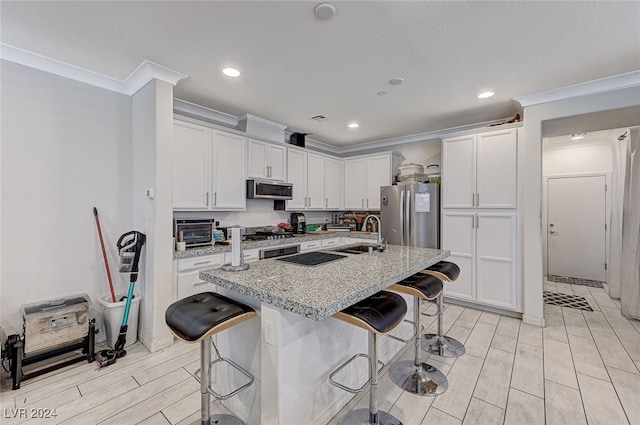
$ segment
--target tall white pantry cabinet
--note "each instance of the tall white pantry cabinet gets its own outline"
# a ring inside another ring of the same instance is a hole
[[[518,274],[518,210],[517,199],[518,177],[518,128],[512,127],[498,130],[442,139],[442,186],[441,191],[442,219],[441,247],[451,251],[451,255],[447,260],[458,264],[461,270],[459,278],[454,282],[445,286],[445,296],[453,298],[516,312],[522,312],[521,292]]]

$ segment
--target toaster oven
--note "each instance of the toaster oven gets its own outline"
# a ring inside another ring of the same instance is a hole
[[[186,247],[195,247],[213,245],[214,243],[214,231],[215,219],[174,219],[174,236],[177,241],[184,241]]]

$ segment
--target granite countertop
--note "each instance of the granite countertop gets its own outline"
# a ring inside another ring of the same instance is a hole
[[[242,241],[242,250],[251,249],[264,248],[272,246],[285,245],[291,245],[314,240],[329,239],[342,236],[353,238],[372,239],[376,239],[378,235],[366,232],[332,232],[325,231],[317,233],[308,233],[295,236],[291,238],[276,239],[259,241]],[[218,244],[205,247],[190,248],[183,251],[174,251],[173,256],[174,259],[190,258],[207,255],[212,255],[222,253],[231,252],[231,245],[225,245]]]
[[[305,316],[314,320],[321,320],[399,281],[448,257],[449,251],[389,245],[386,251],[360,254],[340,254],[348,257],[316,266],[302,266],[272,259],[251,263],[248,271],[230,272],[219,269],[202,270],[199,274],[199,278],[278,308]]]

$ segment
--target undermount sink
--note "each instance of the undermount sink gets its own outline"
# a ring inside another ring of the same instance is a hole
[[[375,251],[378,249],[377,245],[369,244],[361,244],[357,245],[353,245],[340,248],[331,251],[335,252],[355,254],[361,254],[368,253],[370,248]]]

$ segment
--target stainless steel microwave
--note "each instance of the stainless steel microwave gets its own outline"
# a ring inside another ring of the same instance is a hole
[[[247,199],[263,199],[286,200],[291,200],[293,197],[293,185],[290,183],[286,183],[261,180],[249,179],[247,182]]]

